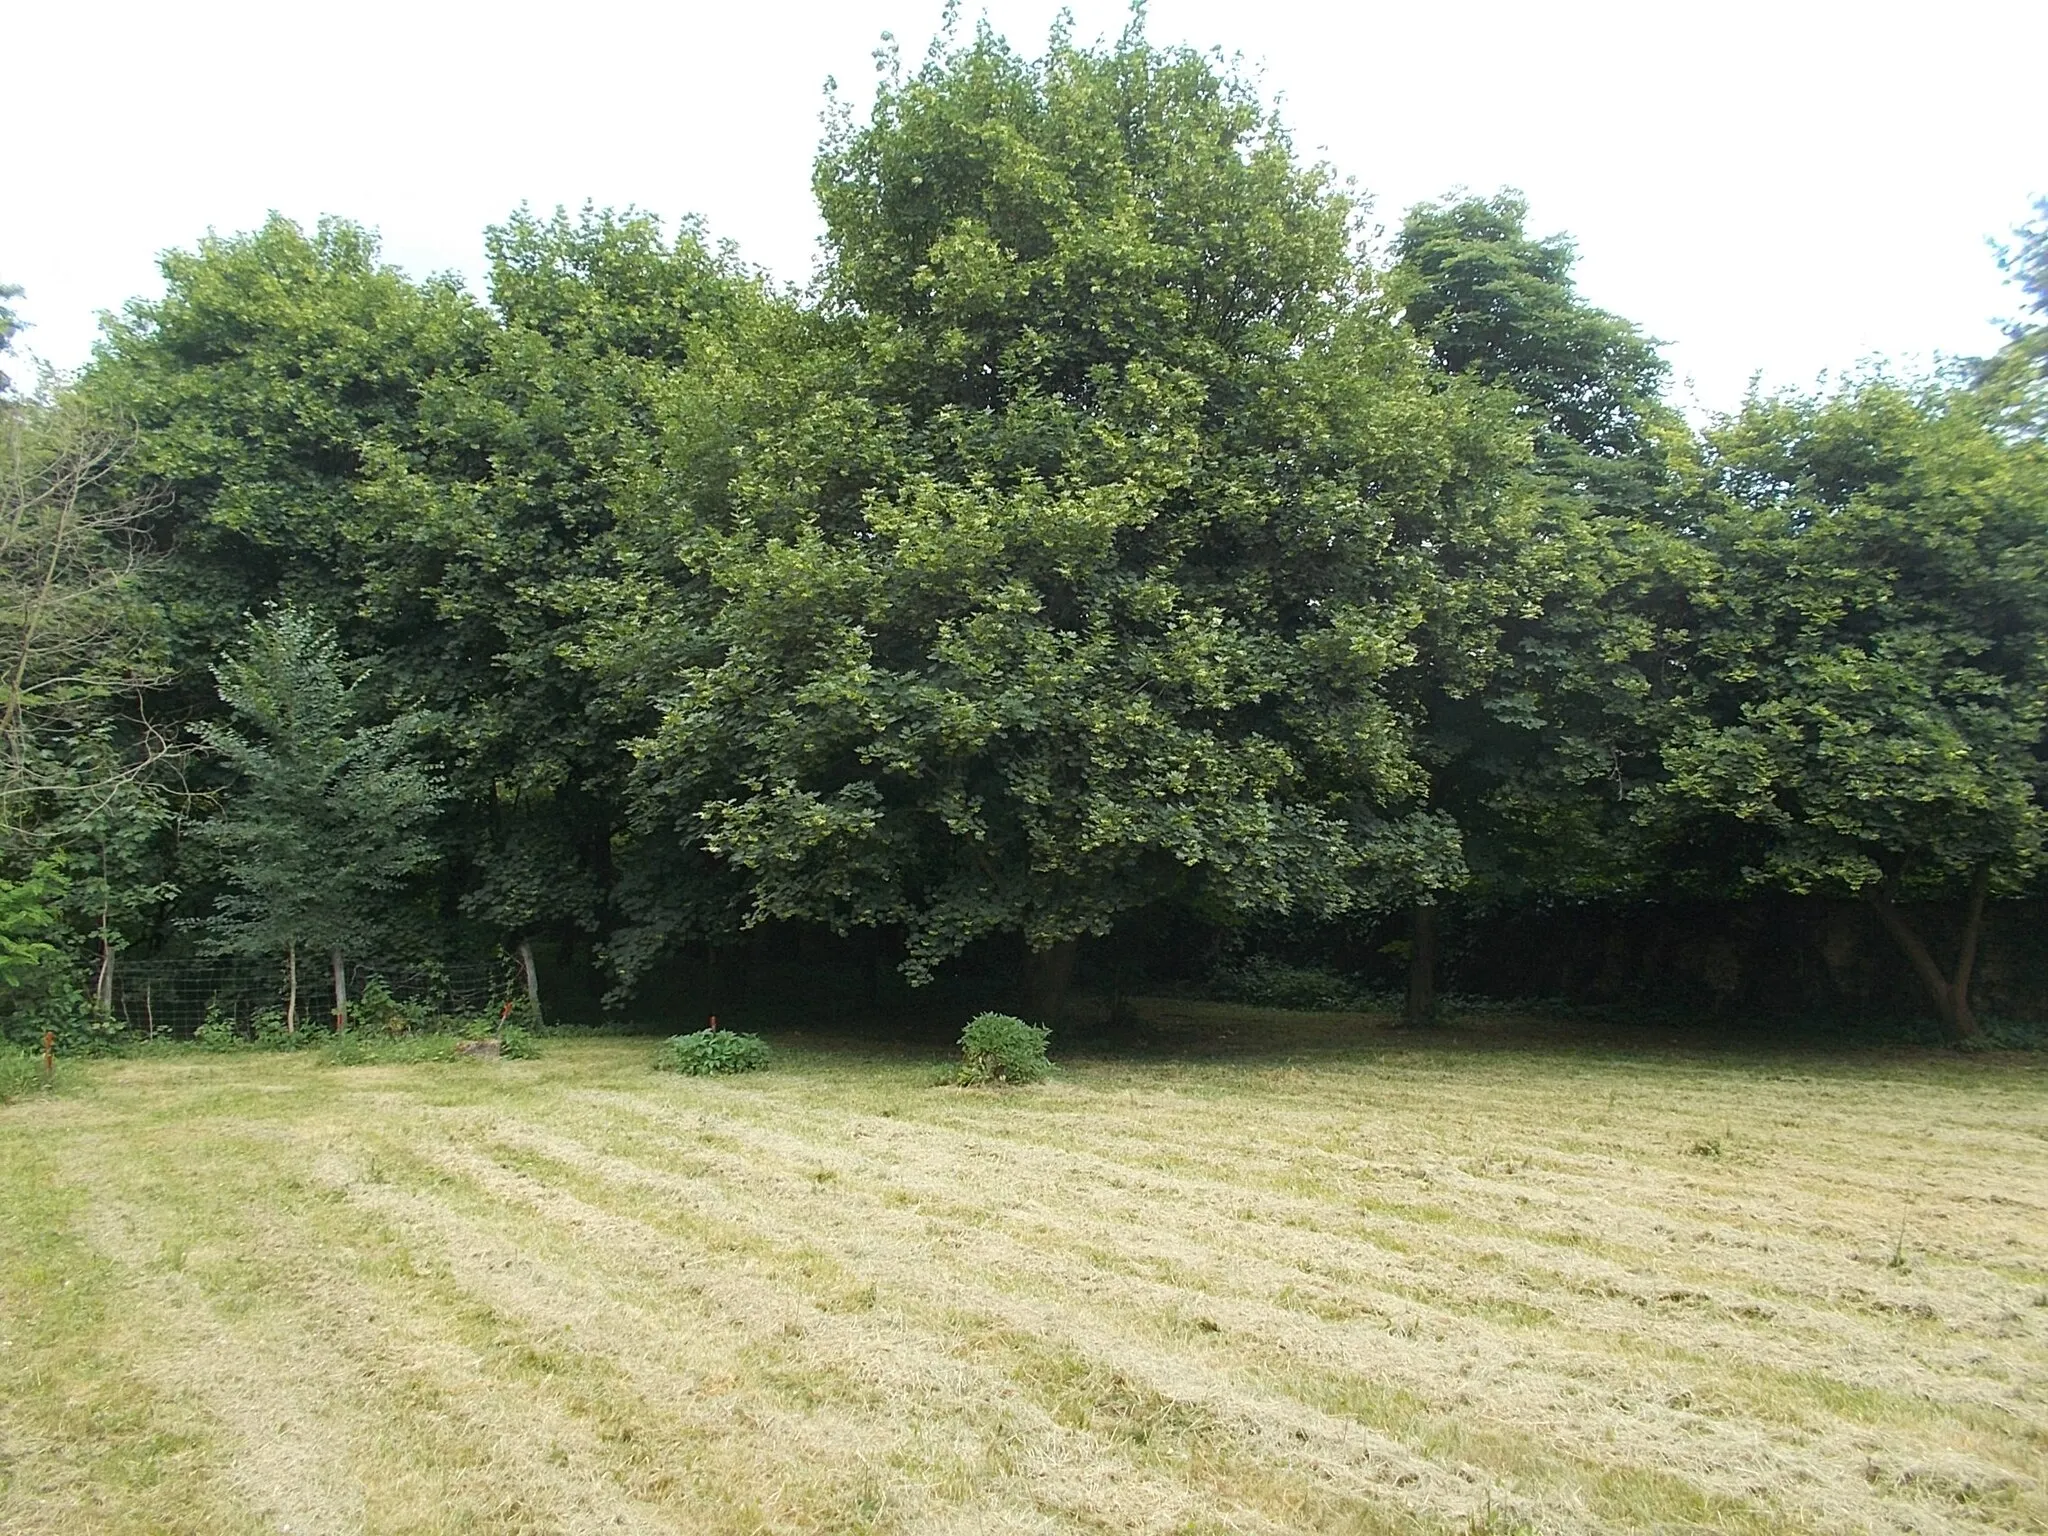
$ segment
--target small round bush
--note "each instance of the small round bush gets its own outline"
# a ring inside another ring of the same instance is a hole
[[[1046,1054],[1050,1029],[1030,1024],[1010,1015],[985,1011],[970,1021],[960,1039],[963,1061],[959,1079],[964,1083],[1010,1082],[1021,1083],[1040,1081],[1054,1070]]]
[[[769,1064],[769,1047],[758,1035],[730,1031],[706,1029],[668,1039],[657,1066],[691,1075],[720,1075],[763,1069]]]

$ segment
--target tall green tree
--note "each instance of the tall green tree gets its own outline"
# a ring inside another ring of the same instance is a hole
[[[164,296],[134,302],[108,325],[78,392],[110,417],[135,423],[136,447],[123,466],[130,485],[159,502],[156,539],[172,553],[160,590],[191,690],[210,692],[209,665],[239,635],[245,614],[268,601],[283,601],[320,615],[366,654],[382,650],[363,641],[427,628],[432,570],[423,560],[395,570],[403,553],[433,545],[434,533],[370,492],[383,470],[419,461],[433,447],[422,404],[436,379],[475,371],[488,338],[491,317],[450,277],[416,282],[380,259],[374,235],[341,219],[324,219],[311,234],[277,215],[254,232],[208,238],[162,257]]]
[[[1694,592],[1694,629],[1679,715],[1661,753],[1666,776],[1644,812],[1670,821],[1692,877],[1717,890],[1772,888],[1865,899],[1920,978],[1943,1025],[1958,1040],[1979,1034],[1969,994],[1986,898],[2023,891],[2042,861],[2043,726],[2048,717],[2048,443],[2011,435],[1970,389],[1914,386],[1867,380],[1825,399],[1757,398],[1712,438],[1718,504],[1697,530],[1712,567]],[[1952,959],[1942,963],[1912,901],[1960,901],[1966,917]]]
[[[110,329],[82,388],[139,424],[130,480],[162,504],[153,535],[168,550],[157,590],[174,623],[186,715],[203,718],[217,708],[205,671],[255,606],[287,601],[335,629],[387,697],[427,701],[442,720],[451,803],[435,828],[446,907],[529,957],[535,934],[597,935],[647,891],[674,892],[677,861],[660,838],[631,838],[624,823],[625,738],[648,724],[643,705],[612,706],[579,660],[593,592],[609,578],[619,509],[659,499],[647,487],[695,484],[688,364],[701,337],[718,350],[724,314],[764,303],[760,283],[688,224],[672,239],[645,215],[587,210],[580,216],[518,214],[488,233],[489,304],[478,304],[449,279],[414,280],[382,261],[367,231],[330,219],[309,233],[282,219],[165,258],[165,297],[135,304]]]
[[[692,901],[703,870],[676,856],[674,832],[638,836],[626,810],[627,739],[653,723],[646,706],[587,670],[588,633],[618,571],[619,521],[691,496],[704,479],[697,460],[718,455],[699,435],[695,377],[727,353],[735,324],[766,301],[758,281],[687,222],[671,237],[644,214],[586,210],[578,217],[518,215],[488,233],[494,329],[482,367],[436,388],[427,405],[446,448],[407,482],[387,478],[379,495],[417,498],[418,520],[447,530],[436,601],[440,626],[470,634],[467,687],[443,689],[462,749],[454,773],[464,803],[459,848],[470,867],[463,907],[523,951],[531,978],[533,934],[606,934],[614,960],[628,969],[641,932],[663,928],[662,908]]]
[[[642,674],[663,718],[640,748],[643,793],[749,880],[750,916],[902,929],[913,977],[989,934],[1021,934],[1052,1008],[1075,941],[1141,904],[1173,900],[1212,914],[1346,911],[1405,898],[1458,877],[1457,830],[1420,807],[1424,782],[1400,674],[1414,662],[1426,618],[1476,601],[1431,550],[1445,529],[1488,518],[1511,499],[1512,423],[1430,380],[1426,361],[1393,323],[1359,250],[1353,207],[1322,168],[1305,165],[1249,86],[1195,53],[1151,48],[1135,31],[1103,50],[1058,37],[1032,62],[986,32],[883,84],[867,122],[840,121],[817,163],[829,258],[799,393],[755,422],[721,499],[682,544],[683,563],[713,594],[705,623]]]
[[[1655,860],[1633,819],[1624,784],[1654,758],[1661,739],[1657,677],[1682,631],[1683,596],[1672,589],[1689,556],[1675,530],[1700,479],[1691,433],[1661,397],[1666,365],[1634,324],[1587,303],[1572,278],[1576,255],[1569,239],[1532,237],[1519,193],[1423,204],[1410,212],[1395,243],[1390,290],[1444,374],[1491,390],[1531,439],[1527,516],[1466,557],[1487,569],[1498,621],[1480,667],[1427,680],[1421,698],[1433,802],[1467,828],[1473,877],[1465,899],[1472,903],[1611,896],[1654,880]],[[1423,901],[1414,912],[1406,1018],[1420,1024],[1433,1012],[1436,908]]]
[[[1462,198],[1418,206],[1409,213],[1395,242],[1394,290],[1404,301],[1406,321],[1428,341],[1435,359],[1447,371],[1512,390],[1533,433],[1539,463],[1555,487],[1573,489],[1604,511],[1642,511],[1655,508],[1664,489],[1665,442],[1677,420],[1661,396],[1669,370],[1653,343],[1632,323],[1584,301],[1575,283],[1576,250],[1567,236],[1535,237],[1528,232],[1526,199],[1505,190],[1491,198]]]
[[[377,724],[367,719],[360,671],[347,662],[334,635],[304,613],[284,607],[249,625],[243,648],[220,664],[215,676],[234,723],[202,722],[197,735],[234,777],[217,813],[194,827],[192,836],[218,857],[225,884],[204,924],[205,944],[216,953],[281,960],[285,966],[288,1025],[295,1028],[298,958],[302,946],[330,958],[337,1031],[347,1024],[346,953],[386,943],[401,926],[402,896],[410,879],[435,857],[427,830],[446,792],[419,752],[426,719],[413,712]]]

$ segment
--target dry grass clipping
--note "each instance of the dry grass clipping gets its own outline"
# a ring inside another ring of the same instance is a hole
[[[543,1061],[330,1069],[299,1058],[187,1057],[105,1065],[86,1094],[0,1110],[0,1530],[56,1532],[1954,1532],[2048,1528],[2048,1077],[2037,1064],[1929,1057],[1720,1059],[1391,1047],[1281,1062],[1075,1066],[1050,1085],[1007,1093],[933,1087],[930,1064],[785,1051],[781,1071],[730,1082],[654,1076],[647,1042],[560,1044]]]

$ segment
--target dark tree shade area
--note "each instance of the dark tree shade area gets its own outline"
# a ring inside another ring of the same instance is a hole
[[[2001,258],[2020,300],[2004,350],[1922,379],[1866,373],[1824,395],[1762,395],[1702,426],[1671,407],[1657,344],[1577,291],[1571,241],[1534,232],[1515,192],[1421,205],[1380,245],[1337,173],[1302,156],[1252,85],[1208,55],[1151,46],[1136,27],[1114,44],[1021,55],[986,30],[883,79],[871,114],[832,113],[813,179],[826,234],[816,283],[785,290],[704,235],[632,212],[517,213],[489,234],[486,291],[403,274],[356,224],[270,222],[163,258],[164,296],[122,310],[77,379],[1,382],[0,642],[0,1029],[117,1034],[121,968],[230,962],[274,980],[295,1032],[304,986],[330,987],[338,1026],[367,975],[494,963],[560,1015],[660,1018],[785,1003],[880,1017],[953,992],[1055,1018],[1076,988],[1106,999],[1165,985],[1314,1003],[1390,988],[1425,1025],[1441,988],[1787,1016],[1925,1014],[1957,1041],[2048,1008],[2048,955],[2037,954],[2048,636],[2048,202]],[[16,331],[0,287],[0,353]]]

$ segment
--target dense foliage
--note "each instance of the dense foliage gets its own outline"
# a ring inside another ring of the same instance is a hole
[[[726,1075],[765,1069],[770,1063],[771,1049],[758,1035],[730,1030],[708,1029],[673,1037],[666,1042],[656,1064],[658,1069],[674,1071],[687,1075]]]
[[[292,1031],[303,957],[326,966],[344,1014],[348,956],[423,964],[504,951],[537,992],[535,946],[601,974],[616,1000],[700,947],[710,968],[764,923],[862,935],[911,982],[1005,941],[1026,959],[1041,1017],[1056,1015],[1077,942],[1168,920],[1213,931],[1366,924],[1406,912],[1411,1019],[1430,1016],[1439,909],[1811,892],[1868,902],[1952,1034],[1971,1036],[1970,978],[1986,903],[2036,892],[2040,870],[2048,541],[2048,204],[2003,258],[2025,302],[2000,355],[1925,381],[1862,377],[1825,396],[1762,396],[1698,431],[1669,406],[1655,343],[1577,293],[1570,242],[1533,235],[1516,194],[1422,205],[1377,254],[1343,182],[1301,156],[1251,85],[1209,56],[1150,46],[1136,28],[1112,45],[1023,56],[986,31],[884,76],[870,116],[835,115],[815,168],[825,259],[811,291],[778,290],[690,225],[672,237],[639,213],[517,214],[489,234],[488,292],[399,272],[357,225],[269,223],[164,258],[165,294],[127,307],[78,381],[1,401],[7,507],[0,523],[0,1003],[6,1030],[108,1028],[117,955],[208,953],[273,968]],[[1965,914],[1950,960],[1923,917],[1931,902]]]
[[[1048,1056],[1049,1027],[1030,1024],[1012,1015],[986,1011],[972,1019],[964,1029],[959,1042],[962,1058],[958,1081],[964,1084],[991,1083],[1027,1083],[1041,1081],[1054,1070]]]

